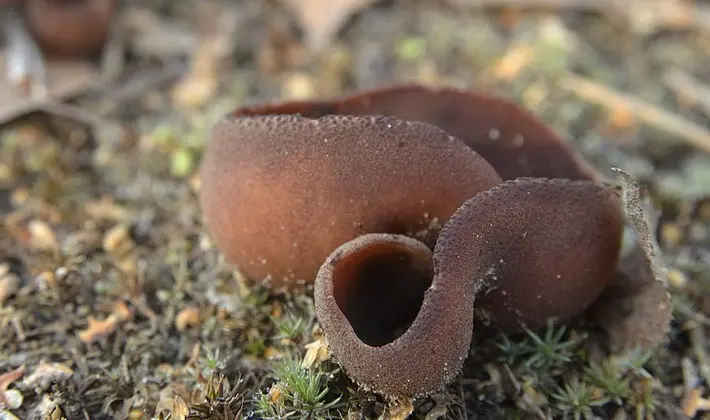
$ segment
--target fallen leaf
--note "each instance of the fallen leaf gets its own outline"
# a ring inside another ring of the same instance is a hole
[[[408,418],[410,414],[414,411],[413,403],[410,399],[402,398],[397,398],[392,401],[388,406],[385,413],[385,418],[393,420],[404,420]]]
[[[19,401],[20,405],[22,401],[22,394],[16,395],[20,392],[16,390],[8,390],[8,387],[23,376],[25,372],[25,365],[0,375],[0,406],[6,405],[11,408],[18,408],[14,407]]]
[[[379,0],[342,0],[338,1],[326,0],[279,0],[295,16],[305,35],[305,43],[308,48],[313,51],[319,50],[327,44],[354,14],[368,7]]]
[[[59,247],[55,234],[46,222],[35,219],[28,224],[28,230],[30,234],[30,242],[34,248],[45,250],[57,250]]]
[[[0,375],[0,391],[6,391],[10,385],[19,379],[24,375],[25,369],[24,365],[15,369]]]
[[[189,412],[188,404],[179,396],[175,395],[172,402],[171,414],[178,420],[185,420]]]
[[[78,335],[81,340],[88,344],[108,336],[114,332],[119,324],[116,315],[112,314],[102,321],[90,316],[88,319],[88,324],[86,329],[79,332]]]
[[[316,340],[305,345],[307,350],[301,365],[304,368],[309,368],[316,367],[324,361],[329,359],[331,355],[324,337],[318,337]]]
[[[498,79],[508,81],[514,80],[520,73],[524,69],[534,60],[534,50],[531,45],[524,44],[510,48],[502,58],[497,62],[492,71],[493,76]]]
[[[190,327],[198,326],[200,323],[200,313],[198,307],[189,307],[180,311],[177,315],[175,319],[175,324],[178,331],[183,331]]]
[[[39,97],[31,97],[11,80],[5,77],[0,78],[0,97],[4,100],[0,101],[0,125],[4,124],[29,113],[40,110],[50,100],[63,100],[79,94],[93,87],[100,79],[100,71],[89,62],[80,60],[56,59],[46,59],[45,64],[46,77],[45,75],[46,95]],[[7,73],[8,63],[7,52],[3,50],[0,54],[0,68],[3,74]]]
[[[37,389],[46,390],[52,383],[71,377],[74,372],[70,367],[62,363],[54,362],[55,363],[41,362],[34,370],[32,373],[23,380],[23,386],[30,387]]]
[[[0,265],[0,306],[4,303],[7,298],[15,294],[19,290],[21,283],[19,276],[14,273],[10,272],[2,272],[5,264]]]

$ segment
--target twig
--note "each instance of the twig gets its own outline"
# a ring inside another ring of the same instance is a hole
[[[445,2],[454,7],[477,10],[500,8],[508,8],[566,10],[573,10],[597,13],[606,17],[611,20],[622,20],[636,31],[650,33],[660,29],[697,29],[710,32],[710,7],[694,1],[674,0],[630,0],[622,2],[615,0],[599,0],[595,1],[585,0],[445,0]]]
[[[710,384],[710,367],[707,353],[705,348],[706,336],[704,329],[701,325],[691,325],[688,329],[691,347],[692,347],[701,375],[707,385]]]
[[[674,68],[664,72],[663,79],[666,85],[678,95],[688,99],[702,108],[706,115],[710,117],[710,86],[702,82],[682,69]]]
[[[561,78],[559,85],[563,88],[590,102],[614,109],[623,109],[629,112],[642,121],[659,129],[683,138],[692,145],[710,153],[710,133],[702,127],[688,120],[623,93],[614,90],[585,78],[568,73]]]

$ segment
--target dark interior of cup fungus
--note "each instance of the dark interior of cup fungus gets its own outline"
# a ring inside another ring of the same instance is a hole
[[[460,370],[468,354],[473,328],[473,279],[451,277],[449,269],[466,260],[452,261],[437,272],[437,262],[426,244],[403,235],[373,233],[360,236],[343,244],[330,254],[319,270],[314,289],[316,313],[333,355],[351,378],[366,388],[390,395],[415,396],[432,392],[447,384]]]
[[[533,114],[514,102],[494,95],[445,87],[430,87],[412,84],[404,84],[369,90],[359,91],[347,96],[325,100],[276,102],[241,108],[234,111],[234,115],[240,116],[278,114],[298,114],[308,118],[317,118],[330,114],[351,115],[381,115],[398,117],[410,121],[418,121],[430,123],[459,138],[487,160],[504,180],[527,177],[581,179],[597,179],[596,171],[562,138]]]
[[[392,341],[401,335],[411,324],[420,310],[426,289],[431,285],[433,270],[430,253],[404,246],[397,243],[380,243],[354,251],[340,259],[333,273],[333,292],[338,305],[348,319],[358,337],[365,343],[372,346],[379,346]]]

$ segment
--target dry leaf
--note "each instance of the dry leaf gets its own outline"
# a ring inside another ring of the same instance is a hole
[[[185,420],[189,412],[188,404],[179,396],[175,395],[172,402],[171,414],[178,420]]]
[[[112,311],[112,315],[114,315],[118,321],[123,322],[129,320],[133,316],[134,312],[133,310],[129,308],[127,304],[124,301],[120,300],[113,305]]]
[[[502,58],[497,62],[492,71],[493,76],[498,79],[508,81],[514,80],[520,73],[526,67],[534,60],[534,50],[531,45],[524,44],[510,48]]]
[[[28,230],[30,234],[30,242],[34,248],[53,251],[58,249],[59,247],[55,234],[46,222],[35,219],[28,224]]]
[[[90,316],[88,319],[88,325],[86,329],[79,332],[78,334],[80,339],[87,344],[91,343],[108,336],[114,332],[118,325],[118,320],[116,315],[112,314],[102,321]]]
[[[411,400],[407,399],[394,399],[389,405],[386,410],[385,414],[385,418],[392,420],[404,420],[408,418],[410,414],[414,411],[414,408]]]
[[[639,186],[631,176],[617,168],[612,168],[619,176],[627,218],[635,231],[636,237],[635,247],[621,259],[615,278],[599,299],[592,306],[589,311],[590,318],[606,330],[609,349],[614,353],[618,353],[636,348],[646,349],[655,347],[665,341],[670,328],[672,313],[667,277],[667,270],[661,259],[658,245],[653,235],[651,213],[641,199]]]
[[[46,390],[52,383],[71,377],[74,372],[70,367],[62,363],[54,362],[56,363],[41,362],[34,370],[32,373],[23,380],[23,386],[30,387],[37,389]]]
[[[379,0],[341,0],[337,1],[329,0],[279,0],[295,16],[305,35],[305,43],[310,50],[317,51],[324,47],[337,33],[354,14],[370,6]]]
[[[136,264],[135,245],[131,237],[128,227],[123,225],[117,225],[108,231],[104,237],[102,244],[104,251],[112,257],[118,267],[128,274],[135,274],[137,269]]]
[[[189,327],[199,326],[201,321],[199,309],[196,307],[189,307],[180,311],[177,315],[175,319],[175,323],[177,330],[182,332]]]
[[[7,298],[15,294],[19,290],[21,283],[19,276],[15,274],[8,271],[3,273],[3,268],[5,265],[4,263],[0,268],[0,306],[4,303]]]
[[[324,361],[328,360],[331,355],[324,337],[320,336],[314,341],[305,345],[307,350],[301,365],[304,368],[309,368],[316,367]]]
[[[15,85],[12,81],[5,77],[0,78],[0,96],[3,100],[0,104],[0,125],[40,109],[49,99],[62,100],[78,94],[94,86],[100,79],[100,72],[87,61],[60,59],[48,59],[44,62],[46,75],[45,77],[46,95],[42,97],[31,97],[26,94],[21,87]],[[8,62],[7,52],[3,51],[0,55],[0,68],[3,74],[7,72]]]
[[[25,369],[24,365],[18,368],[0,375],[0,406],[6,405],[12,408],[13,405],[18,402],[18,395],[16,394],[20,391],[12,390],[8,391],[8,387],[24,375]],[[20,393],[20,400],[22,396]]]
[[[8,389],[9,386],[23,376],[25,371],[25,367],[24,365],[15,369],[0,375],[0,391],[4,391]]]

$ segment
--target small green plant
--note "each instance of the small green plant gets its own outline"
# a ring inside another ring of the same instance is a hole
[[[641,378],[651,378],[652,376],[644,367],[650,359],[653,353],[650,351],[646,351],[636,348],[626,352],[622,357],[616,357],[613,361],[621,370],[626,371]]]
[[[273,384],[267,393],[259,392],[255,399],[255,413],[265,419],[280,419],[284,418],[307,419],[325,419],[337,414],[342,405],[341,401],[342,395],[336,396],[329,386],[330,379],[334,377],[334,373],[320,369],[309,369],[301,366],[301,358],[287,355],[275,361],[272,367],[272,376],[277,382]]]
[[[579,380],[579,378],[575,377],[569,381],[562,387],[558,387],[558,390],[551,395],[557,404],[557,408],[563,412],[567,417],[571,414],[574,420],[588,419],[593,417],[593,407],[601,406],[608,402],[607,398],[603,398],[596,394],[594,388],[587,383]]]
[[[241,418],[245,400],[243,392],[243,382],[240,376],[235,382],[232,386],[223,374],[213,372],[207,379],[203,379],[203,402],[195,404],[190,404],[186,420],[229,420]]]
[[[312,328],[314,321],[314,313],[313,302],[310,298],[304,297],[296,301],[289,303],[286,308],[282,317],[270,317],[276,332],[274,338],[287,343],[294,342],[298,343],[302,341]]]
[[[599,363],[592,363],[584,369],[585,375],[588,380],[603,391],[607,399],[614,402],[618,405],[622,405],[623,401],[630,393],[630,378],[624,376],[624,371],[607,359]]]
[[[653,384],[652,379],[643,379],[635,383],[634,391],[629,399],[630,404],[635,407],[636,420],[650,419],[653,418],[653,415],[658,404],[658,402],[653,392]]]
[[[504,334],[501,339],[501,342],[495,344],[501,352],[498,358],[498,360],[509,365],[511,365],[528,356],[529,346],[526,340],[518,341],[514,341]]]
[[[548,370],[563,365],[572,361],[575,350],[582,340],[575,338],[570,338],[566,335],[567,327],[563,325],[556,327],[551,320],[547,325],[546,329],[541,335],[529,329],[525,328],[526,338],[516,342],[504,335],[497,345],[501,352],[499,360],[512,365],[520,362],[525,368],[539,372]]]
[[[530,350],[531,356],[526,360],[525,364],[530,368],[543,370],[547,370],[572,361],[572,355],[575,347],[581,341],[574,339],[570,339],[566,337],[567,328],[564,324],[556,328],[551,320],[549,321],[546,330],[542,336],[537,335],[536,333],[526,328],[525,330],[530,340]]]

